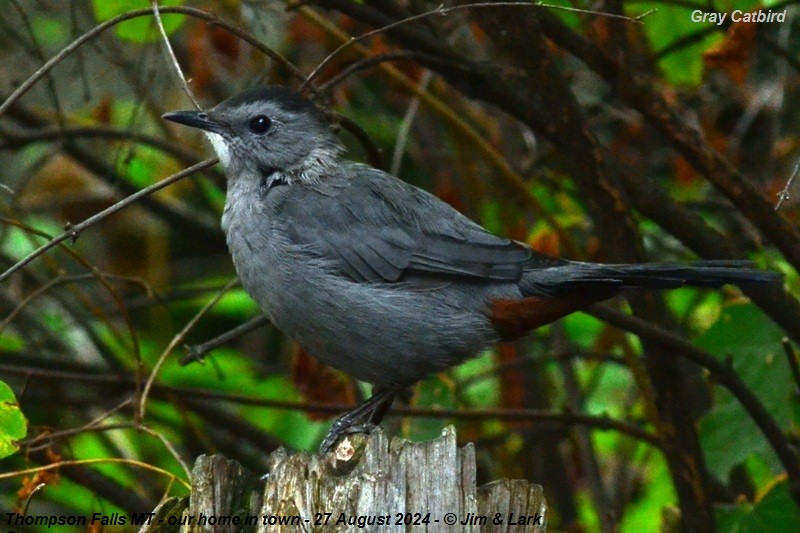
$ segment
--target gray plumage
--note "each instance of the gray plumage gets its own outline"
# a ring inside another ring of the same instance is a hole
[[[686,284],[717,287],[725,283],[754,283],[778,279],[774,273],[753,270],[747,262],[716,261],[691,264],[607,265],[573,262],[538,254],[526,245],[492,235],[439,199],[384,172],[340,158],[342,148],[315,105],[286,88],[272,87],[249,90],[204,112],[175,112],[164,117],[205,130],[225,167],[229,182],[222,224],[241,283],[273,323],[315,357],[379,388],[396,390],[460,362],[523,327],[529,328],[608,297],[625,288],[675,288]],[[542,307],[542,313],[525,310],[526,303]]]

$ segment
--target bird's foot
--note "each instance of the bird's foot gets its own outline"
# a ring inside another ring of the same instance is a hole
[[[351,423],[345,424],[340,423],[344,417],[335,421],[319,448],[319,452],[324,454],[333,450],[335,445],[341,436],[363,433],[370,434],[376,430],[378,426],[370,422],[355,424]]]
[[[335,420],[319,449],[320,453],[326,453],[332,450],[340,436],[357,433],[370,433],[376,429],[391,405],[394,398],[398,391],[397,389],[383,389],[374,393],[371,397],[351,411],[346,413]]]

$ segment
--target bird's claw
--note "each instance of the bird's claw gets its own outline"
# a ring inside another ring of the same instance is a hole
[[[320,453],[325,454],[333,450],[335,445],[341,436],[363,433],[370,434],[376,430],[378,426],[370,422],[355,424],[348,424],[346,420],[339,419],[335,421],[319,448]]]

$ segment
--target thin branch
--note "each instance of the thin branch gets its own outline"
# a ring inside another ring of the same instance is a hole
[[[140,360],[140,348],[137,334],[127,308],[124,304],[123,300],[119,294],[109,282],[107,278],[113,278],[116,276],[105,273],[93,266],[79,254],[60,242],[59,247],[69,255],[77,262],[88,271],[90,275],[98,281],[107,291],[119,310],[128,329],[132,346],[132,351],[136,360]],[[53,239],[50,235],[34,228],[17,220],[11,219],[4,216],[0,215],[0,222],[19,228],[28,233],[48,239]],[[110,321],[106,320],[109,330],[115,334],[121,340],[122,336]],[[143,282],[139,285],[143,285],[148,292],[152,291],[151,287]],[[17,309],[13,314],[19,313],[21,309]]]
[[[24,26],[30,37],[33,47],[33,54],[43,65],[46,61],[46,57],[37,37],[30,20],[25,11],[19,4],[17,0],[12,0],[11,4],[15,7],[19,14]],[[52,98],[55,111],[61,120],[64,116],[58,96],[55,82],[52,76],[48,74],[46,82],[47,88]]]
[[[57,469],[66,466],[90,465],[99,464],[123,464],[137,467],[155,472],[167,477],[172,480],[176,480],[186,488],[190,490],[192,486],[184,480],[165,470],[143,462],[135,460],[123,458],[102,458],[100,459],[67,460],[54,463],[43,466],[3,473],[0,473],[0,479],[9,479],[15,477],[38,473],[39,472]]]
[[[800,161],[798,161],[791,175],[787,181],[783,190],[779,193],[779,197],[777,202],[775,206],[775,210],[778,210],[784,202],[790,198],[790,194],[789,192],[793,185],[797,177],[800,172]]]
[[[229,331],[200,344],[194,345],[189,345],[185,346],[187,353],[180,361],[180,365],[186,365],[195,361],[202,362],[205,355],[209,352],[237,338],[268,324],[270,321],[266,316],[260,315],[234,328]]]
[[[708,142],[706,133],[696,124],[686,118],[685,110],[670,99],[657,83],[652,83],[649,76],[627,70],[624,65],[605,54],[585,38],[577,34],[554,17],[542,17],[541,25],[544,32],[556,45],[568,51],[607,81],[622,102],[642,114],[646,121],[667,138],[675,151],[685,157],[688,162],[708,179],[716,189],[729,199],[742,215],[751,221],[761,234],[775,245],[793,266],[800,269],[800,234],[786,218],[776,212],[761,190],[741,173],[733,164]]]
[[[153,368],[146,382],[141,395],[136,415],[137,419],[143,420],[146,413],[146,406],[149,393],[162,366],[174,348],[181,344],[188,333],[197,323],[200,319],[208,313],[220,300],[227,292],[231,288],[238,282],[238,278],[233,278],[221,289],[215,297],[205,304],[185,326],[182,330],[177,333],[162,353]]]
[[[211,158],[196,164],[168,177],[161,181],[135,193],[77,224],[68,226],[67,230],[19,261],[0,275],[0,283],[8,278],[17,271],[52,248],[69,239],[74,242],[81,232],[130,205],[140,199],[195,173],[212,166],[218,162],[218,158]]]
[[[172,444],[164,435],[141,423],[138,423],[133,426],[137,430],[148,434],[154,437],[161,442],[171,456],[176,460],[183,470],[187,478],[191,478],[191,470],[186,462],[183,460],[178,452]]]
[[[541,2],[513,2],[486,2],[466,4],[456,6],[446,7],[442,4],[429,11],[407,17],[351,38],[328,55],[309,75],[306,80],[300,88],[301,91],[316,78],[323,69],[338,55],[347,48],[356,43],[375,35],[389,31],[399,26],[436,15],[446,15],[450,13],[469,9],[508,7],[545,8],[570,12],[602,16],[607,18],[620,19],[630,22],[641,23],[642,19],[654,13],[655,8],[635,17],[630,17],[618,14],[548,4]]]
[[[195,162],[199,159],[196,155],[182,149],[175,144],[158,137],[135,131],[110,127],[101,125],[77,126],[53,127],[22,131],[17,131],[5,129],[0,130],[0,150],[7,149],[15,149],[32,143],[65,140],[73,140],[78,137],[109,140],[132,141],[152,147],[184,162]]]
[[[17,306],[13,309],[9,315],[0,322],[0,334],[22,310],[26,306],[35,298],[43,294],[58,285],[96,279],[101,282],[102,278],[99,273],[95,272],[90,274],[84,274],[58,277],[51,280],[42,285],[21,300]],[[103,274],[101,275],[110,280],[116,280],[138,285],[144,288],[148,295],[152,295],[152,289],[146,281],[139,277],[133,277],[110,274]]]
[[[38,484],[30,491],[22,508],[22,515],[27,515],[30,504],[34,495],[40,490],[46,486],[46,483],[42,482]]]
[[[219,231],[218,222],[209,220],[204,214],[187,206],[184,202],[175,200],[169,201],[155,197],[143,197],[140,202],[143,208],[184,233],[187,238],[206,247],[224,242]],[[82,166],[106,183],[118,194],[123,197],[138,192],[138,187],[119,173],[115,167],[104,160],[98,150],[85,147],[67,138],[62,145],[63,151]],[[47,125],[43,119],[22,105],[16,103],[9,112],[17,121],[28,127],[38,128]]]
[[[165,46],[173,66],[177,74],[182,87],[184,91],[192,102],[196,109],[200,110],[201,107],[192,93],[172,47],[163,24],[160,14],[158,0],[152,0],[151,4],[155,20]]]
[[[800,365],[798,364],[797,353],[788,337],[782,338],[782,343],[789,367],[796,385],[798,391],[800,391]]]
[[[601,473],[597,453],[589,431],[583,427],[577,427],[573,430],[575,445],[582,464],[592,502],[599,516],[604,517],[604,522],[613,523],[618,522],[619,518],[609,513],[613,513],[609,491]],[[587,395],[586,391],[581,388],[573,363],[570,359],[560,358],[559,361],[565,394],[565,402],[571,411],[579,411],[584,408]],[[570,350],[568,339],[562,321],[552,324],[552,332],[553,348],[556,354],[568,355]]]
[[[363,128],[350,118],[335,112],[330,113],[334,122],[353,135],[357,139],[364,149],[367,155],[367,159],[371,165],[379,169],[384,169],[381,151],[375,144],[367,132]]]
[[[408,141],[408,137],[413,123],[419,109],[420,99],[418,96],[414,95],[408,106],[398,131],[389,172],[396,177],[399,173],[403,156],[405,152]],[[429,84],[433,76],[431,70],[425,70],[419,82],[420,92],[426,91]]]
[[[21,84],[17,88],[0,106],[0,117],[2,117],[12,104],[31,89],[37,82],[58,64],[84,44],[103,32],[122,22],[136,18],[153,16],[153,10],[150,8],[127,12],[101,23],[85,33],[61,50]],[[290,62],[282,56],[249,34],[237,27],[227,23],[212,15],[197,9],[181,6],[174,7],[161,7],[160,13],[168,13],[183,14],[201,19],[222,28],[250,44],[267,55],[272,59],[288,68],[293,75],[302,80],[307,78]],[[315,87],[311,87],[315,92]]]
[[[319,86],[321,92],[328,93],[347,78],[354,74],[385,62],[390,62],[408,60],[418,57],[419,54],[406,50],[401,50],[364,58],[349,65],[340,72]]]
[[[715,381],[728,389],[758,426],[779,458],[789,477],[791,491],[796,501],[800,498],[800,460],[789,444],[786,436],[760,400],[747,386],[736,373],[732,367],[673,333],[662,329],[639,318],[619,312],[602,305],[594,305],[588,309],[588,313],[614,326],[673,349],[677,355],[690,359],[707,370]]]
[[[579,424],[603,430],[615,430],[660,448],[662,444],[660,438],[636,425],[606,416],[595,416],[572,413],[556,413],[534,409],[506,409],[500,408],[470,409],[408,408],[397,407],[390,410],[388,414],[427,418],[448,418],[472,420],[496,419],[505,420],[521,420],[538,423]],[[306,402],[267,399],[215,391],[155,384],[152,388],[152,394],[161,397],[190,397],[194,400],[226,401],[242,405],[268,407],[278,409],[328,413],[332,415],[341,413],[352,409],[353,405]],[[124,379],[112,374],[96,374],[0,364],[0,372],[16,375],[61,381],[70,380],[99,384],[112,384],[116,386],[134,386],[132,380]]]
[[[464,118],[454,111],[452,107],[437,97],[426,91],[421,91],[416,81],[389,64],[379,63],[380,68],[410,93],[417,96],[433,111],[439,115],[456,130],[458,134],[463,135],[475,145],[477,151],[482,154],[497,171],[502,184],[511,192],[510,197],[540,216],[550,229],[556,233],[565,251],[573,258],[579,258],[583,255],[573,243],[569,235],[549,209],[545,209],[524,179],[511,165],[507,159],[486,139],[479,134]],[[311,21],[343,42],[347,42],[351,38],[346,33],[331,25],[313,10],[301,7],[301,12]],[[369,51],[361,45],[355,45],[362,55],[368,55]],[[428,54],[417,53],[417,58],[431,58]],[[431,60],[432,63],[447,64],[446,60]],[[349,3],[350,7],[357,4]],[[354,16],[351,12],[346,14]]]

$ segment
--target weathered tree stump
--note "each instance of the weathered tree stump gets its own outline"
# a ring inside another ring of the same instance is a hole
[[[193,469],[191,496],[167,500],[158,507],[150,524],[142,528],[141,532],[186,532],[209,531],[219,532],[370,531],[399,531],[401,526],[410,531],[444,531],[493,532],[512,531],[545,532],[545,503],[541,487],[522,480],[499,480],[477,488],[474,448],[471,444],[457,449],[455,430],[450,426],[437,440],[415,443],[395,438],[390,441],[381,430],[368,437],[359,435],[341,443],[335,452],[326,456],[302,453],[290,454],[281,448],[270,456],[270,472],[264,482],[245,471],[242,466],[219,455],[199,457]]]

